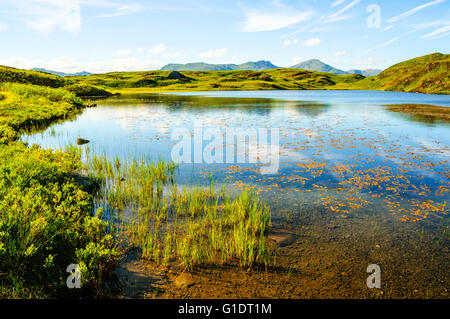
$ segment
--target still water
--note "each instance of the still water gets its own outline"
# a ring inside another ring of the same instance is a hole
[[[375,262],[391,265],[388,271],[390,297],[441,297],[448,293],[448,222],[450,134],[450,124],[388,111],[384,104],[426,104],[450,107],[450,96],[385,92],[345,91],[268,91],[232,92],[203,92],[172,94],[152,94],[116,96],[96,101],[98,107],[87,109],[73,119],[58,123],[41,132],[22,135],[22,140],[31,144],[38,144],[45,148],[63,149],[81,137],[91,141],[87,146],[91,153],[122,159],[139,158],[171,160],[171,152],[178,141],[171,136],[176,129],[182,129],[194,135],[196,125],[202,125],[203,129],[213,128],[225,135],[226,129],[279,129],[279,170],[272,174],[261,174],[261,163],[218,163],[180,164],[177,181],[179,185],[206,185],[212,177],[216,184],[224,184],[233,189],[252,187],[272,208],[274,227],[296,235],[297,241],[279,262],[298,269],[311,268],[310,261],[318,259],[314,271],[321,274],[343,268],[348,269],[341,274],[354,273],[357,278],[362,264]],[[362,296],[366,293],[363,281],[345,283],[341,275],[339,282],[343,286],[327,296]],[[351,292],[341,295],[336,291],[345,287],[351,287]],[[336,255],[347,256],[346,260],[336,264]],[[405,271],[405,263],[415,263],[413,270]],[[317,290],[323,291],[324,282],[317,279]],[[324,251],[328,252],[324,258],[313,257]],[[293,287],[287,297],[298,296]],[[311,254],[306,265],[301,256]],[[225,144],[215,150],[225,149],[231,145]],[[209,142],[205,139],[202,146],[206,148]]]

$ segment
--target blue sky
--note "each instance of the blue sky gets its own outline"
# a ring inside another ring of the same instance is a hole
[[[403,0],[399,1],[377,0],[279,0],[265,1],[165,0],[0,0],[0,64],[23,68],[42,67],[58,71],[71,72],[86,70],[92,72],[148,70],[157,69],[168,63],[204,62],[213,63],[240,63],[259,60],[269,60],[280,66],[289,66],[308,59],[317,58],[341,69],[362,68],[384,68],[407,59],[435,52],[450,53],[450,0]]]

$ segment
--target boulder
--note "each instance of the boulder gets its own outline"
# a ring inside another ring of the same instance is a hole
[[[78,145],[84,145],[90,143],[90,141],[82,138],[77,138],[76,143]]]

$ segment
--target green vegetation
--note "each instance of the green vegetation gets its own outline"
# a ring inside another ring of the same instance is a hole
[[[18,71],[15,79],[30,77],[35,82],[42,81],[50,86],[4,82],[0,83],[0,298],[105,296],[110,292],[104,284],[121,260],[125,245],[130,244],[144,249],[142,257],[167,266],[177,261],[187,269],[206,264],[236,263],[243,266],[251,266],[256,263],[268,263],[270,253],[265,244],[266,231],[270,224],[270,214],[266,206],[260,204],[256,196],[246,192],[233,198],[222,193],[217,194],[212,186],[208,189],[178,190],[174,177],[176,165],[168,163],[148,164],[141,162],[120,163],[118,159],[113,164],[105,158],[91,160],[87,168],[81,163],[81,149],[73,146],[65,151],[44,150],[36,146],[29,147],[17,140],[21,129],[45,126],[59,119],[64,119],[77,113],[83,106],[78,94],[85,91],[94,92],[93,86],[84,83],[64,85],[59,88],[53,88],[54,83],[39,74],[34,78],[34,72]],[[71,290],[66,288],[67,266],[77,264],[80,268],[82,289]],[[135,219],[130,220],[123,217],[130,208]],[[103,207],[94,210],[99,201],[103,201]]]
[[[61,88],[56,89],[42,86],[13,83],[0,83],[0,93],[4,98],[0,102],[0,144],[5,143],[17,139],[19,130],[25,128],[47,125],[56,120],[66,118],[73,114],[82,107],[82,100],[78,98],[73,94]]]
[[[77,83],[75,84],[69,85],[64,88],[68,91],[74,93],[79,97],[104,97],[113,95],[109,91],[90,85],[82,83]]]
[[[81,82],[119,93],[195,91],[230,90],[373,90],[444,94],[449,94],[450,90],[449,71],[449,55],[437,53],[403,62],[386,70],[377,76],[367,77],[357,74],[337,75],[337,74],[294,69],[273,69],[258,71],[188,71],[181,73],[189,79],[168,79],[170,71],[124,72],[118,72],[80,77],[70,77],[74,81]],[[326,72],[337,72],[325,67]]]
[[[143,92],[198,91],[223,90],[301,90],[330,88],[338,82],[347,83],[354,83],[364,78],[360,75],[351,75],[339,76],[333,74],[291,69],[275,69],[263,71],[236,71],[182,72],[189,79],[168,79],[170,71],[129,72],[113,73],[83,77],[74,77],[73,79],[109,90],[121,93],[132,92]]]
[[[450,107],[444,107],[431,105],[411,104],[399,104],[397,105],[385,105],[388,110],[409,115],[414,119],[423,122],[429,122],[433,123],[439,121],[450,123]]]
[[[82,105],[82,101],[73,94],[64,89],[14,83],[0,83],[0,118],[0,298],[71,296],[71,293],[80,296],[101,295],[103,279],[110,274],[120,260],[120,252],[109,224],[96,215],[92,215],[93,207],[92,194],[95,184],[80,177],[77,173],[82,167],[80,154],[40,149],[38,146],[28,147],[20,142],[15,142],[21,129],[33,126],[49,125],[53,121],[74,115]],[[79,264],[82,278],[82,289],[75,292],[67,289],[65,281],[67,277],[66,269],[69,264]],[[48,82],[38,76],[39,81]]]
[[[31,84],[51,87],[56,88],[61,87],[67,84],[67,81],[63,78],[58,76],[40,72],[34,71],[21,70],[9,67],[0,66],[0,83],[3,82]]]
[[[450,55],[446,54],[435,53],[435,54],[428,55],[409,60],[395,65],[387,69],[377,76],[366,78],[354,85],[346,85],[338,84],[335,89],[353,89],[370,90],[393,91],[433,94],[450,94],[450,75],[449,71],[450,63]]]
[[[102,177],[102,191],[100,195],[105,211],[114,212],[114,216],[129,216],[121,221],[121,235],[128,242],[142,249],[142,257],[167,266],[175,262],[189,270],[198,265],[236,263],[241,266],[250,267],[256,263],[268,264],[270,255],[265,238],[266,232],[270,226],[270,213],[268,207],[260,203],[256,194],[245,191],[234,198],[226,193],[224,189],[217,194],[211,179],[210,186],[205,188],[195,187],[191,189],[185,188],[181,190],[176,186],[175,177],[176,165],[160,161],[156,164],[144,160],[122,163],[118,158],[113,162],[104,157],[100,158],[94,156],[89,162],[89,172],[94,177]]]

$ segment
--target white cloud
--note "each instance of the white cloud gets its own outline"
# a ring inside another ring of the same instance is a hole
[[[162,43],[158,45],[149,49],[149,53],[152,54],[158,54],[163,52],[167,50],[167,48],[165,44]]]
[[[351,16],[342,16],[343,13],[347,11],[351,8],[359,3],[360,3],[361,0],[353,0],[353,1],[340,10],[334,13],[329,15],[328,18],[325,19],[324,22],[334,22],[348,19]]]
[[[430,6],[437,5],[446,1],[448,0],[436,0],[424,4],[405,12],[397,16],[393,17],[388,20],[390,24],[391,23],[394,23],[399,21],[416,13]]]
[[[241,30],[245,32],[249,32],[270,31],[282,29],[296,24],[303,21],[307,20],[312,15],[312,11],[298,12],[290,10],[285,10],[277,12],[262,12],[252,9],[248,10],[245,10],[246,21],[244,23]]]
[[[0,32],[5,30],[8,29],[8,26],[2,23],[0,23]]]
[[[390,25],[386,27],[381,30],[383,32],[387,31],[393,28],[394,26],[395,25]]]
[[[334,55],[335,56],[343,56],[347,55],[347,52],[345,51],[337,51],[339,52],[335,52]]]
[[[227,50],[226,48],[223,48],[219,49],[211,50],[204,52],[203,52],[198,55],[202,58],[207,59],[217,58],[225,56],[227,54]]]
[[[347,0],[337,0],[335,1],[331,4],[331,8],[333,8],[337,6],[338,6],[346,1]]]
[[[147,60],[142,60],[134,58],[119,58],[110,60],[92,61],[84,62],[76,61],[67,57],[63,57],[47,61],[35,59],[27,59],[20,57],[14,57],[8,59],[0,60],[0,65],[5,65],[23,69],[29,69],[37,67],[57,71],[72,73],[83,71],[86,71],[94,73],[101,73],[117,71],[133,71],[156,70],[161,68],[163,64],[159,61]]]
[[[58,29],[76,34],[80,31],[82,22],[81,15],[80,0],[27,0],[17,4],[21,13],[26,16],[26,25],[43,35],[47,35]]]
[[[176,58],[183,56],[183,54],[179,52],[174,52],[176,53],[166,53],[162,56],[165,58],[171,59]]]
[[[424,35],[422,38],[431,38],[433,37],[447,35],[447,34],[445,33],[450,32],[450,25],[447,25],[447,26],[437,29],[430,33]]]
[[[97,17],[106,18],[121,16],[134,14],[143,11],[143,7],[141,5],[137,4],[118,4],[108,3],[108,5],[113,6],[114,6],[115,11],[110,13],[103,14],[97,15]]]
[[[140,53],[145,52],[145,48],[136,48],[136,52]]]
[[[312,38],[308,40],[307,40],[303,42],[302,41],[302,46],[310,47],[317,46],[321,44],[321,39],[317,38]]]
[[[354,64],[359,67],[366,67],[364,68],[370,67],[375,65],[379,65],[380,63],[384,63],[385,61],[384,59],[380,58],[375,58],[371,57],[366,60],[357,62]]]
[[[132,52],[132,50],[128,49],[122,49],[118,50],[115,54],[115,55],[120,56],[126,56],[131,54]]]
[[[286,46],[299,44],[298,43],[298,39],[294,39],[290,40],[291,39],[287,39],[282,43]]]

